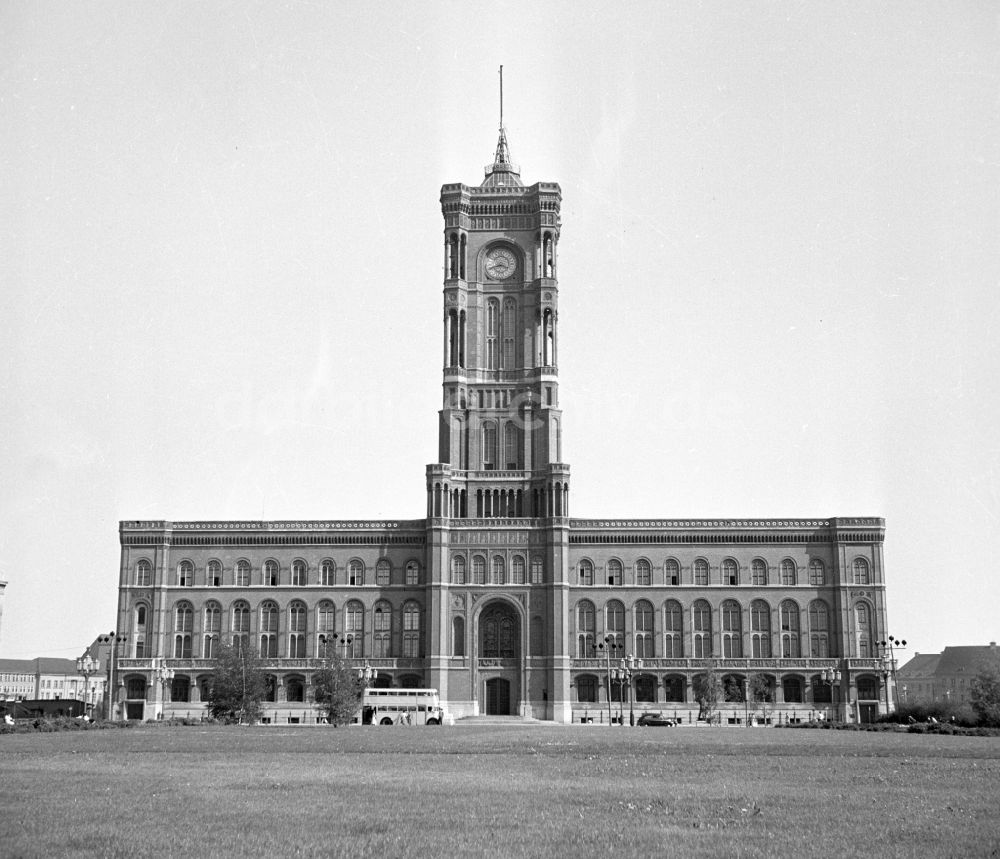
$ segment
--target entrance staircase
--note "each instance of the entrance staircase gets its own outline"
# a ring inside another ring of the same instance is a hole
[[[492,715],[480,715],[476,716],[467,716],[455,720],[455,726],[480,726],[503,727],[524,727],[555,726],[555,722],[536,719],[531,717]]]

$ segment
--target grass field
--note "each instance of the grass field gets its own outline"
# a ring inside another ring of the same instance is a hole
[[[833,731],[723,728],[485,727],[443,728],[154,728],[0,736],[0,854],[4,856],[426,856],[634,856],[1000,856],[1000,739]]]

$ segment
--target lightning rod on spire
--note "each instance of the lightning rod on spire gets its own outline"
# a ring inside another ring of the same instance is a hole
[[[503,65],[501,64],[499,68],[500,86],[500,127],[503,128]]]

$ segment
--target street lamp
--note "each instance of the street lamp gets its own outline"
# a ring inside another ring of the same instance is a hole
[[[357,669],[357,675],[359,682],[363,684],[364,687],[369,687],[371,684],[378,676],[378,671],[366,662],[363,667]]]
[[[743,677],[744,695],[744,710],[745,708],[744,726],[749,728],[749,713],[748,709],[749,705],[749,676],[747,675]]]
[[[642,668],[641,660],[637,660],[635,656],[631,654],[627,657],[622,659],[620,663],[620,667],[614,670],[613,674],[616,681],[620,684],[627,683],[629,692],[630,720],[630,726],[635,726],[635,721],[633,704],[632,685],[632,678],[635,671]],[[619,695],[620,712],[621,717],[621,702]],[[623,724],[623,718],[620,718],[620,724]]]
[[[835,696],[833,694],[834,689],[838,688],[840,684],[842,675],[840,669],[836,668],[827,668],[822,671],[820,675],[821,681],[826,685],[831,686],[831,702],[837,706],[837,710],[839,715],[839,700],[834,700]]]
[[[595,644],[591,644],[591,649],[597,654],[603,653],[606,660],[608,705],[609,719],[609,726],[613,723],[613,719],[611,703],[611,682],[612,678],[611,661],[612,652],[619,647],[614,637],[610,635],[606,635],[602,641]]]
[[[160,689],[160,698],[159,707],[157,715],[158,719],[162,718],[163,710],[163,705],[166,695],[166,686],[171,683],[175,675],[175,670],[167,666],[162,658],[158,658],[155,662],[153,676]]]
[[[85,682],[84,693],[85,715],[87,713],[89,694],[89,681],[91,676],[98,672],[100,668],[99,661],[92,658],[88,652],[83,656],[77,659],[76,664],[77,672],[83,676]]]
[[[895,650],[901,650],[906,648],[907,641],[898,639],[891,635],[886,639],[877,642],[883,652],[883,676],[887,681],[891,676],[892,686],[896,686],[896,669]],[[890,694],[888,681],[886,684],[886,708],[887,712],[891,712],[892,708],[889,701]],[[885,653],[887,649],[889,656],[888,667],[885,666]],[[898,699],[898,695],[894,693],[893,698]]]
[[[128,640],[128,635],[124,633],[116,633],[113,629],[109,634],[98,636],[98,642],[110,646],[108,690],[106,696],[106,718],[110,721],[113,717],[113,698],[118,696],[115,684],[117,663],[117,655],[119,644]]]

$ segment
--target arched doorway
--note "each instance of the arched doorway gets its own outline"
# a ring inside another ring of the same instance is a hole
[[[495,600],[483,608],[477,619],[477,641],[479,677],[480,711],[487,715],[517,715],[520,705],[522,638],[523,634],[522,620],[515,606],[506,601]]]

